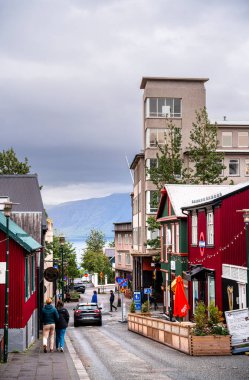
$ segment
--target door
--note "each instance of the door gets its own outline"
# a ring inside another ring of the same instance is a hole
[[[239,284],[241,283],[238,284],[239,288],[239,309],[243,309],[247,307],[246,302],[246,284]]]

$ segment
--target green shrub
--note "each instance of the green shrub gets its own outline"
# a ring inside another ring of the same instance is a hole
[[[142,312],[145,313],[149,312],[149,304],[148,300],[146,301],[142,304]]]
[[[135,303],[133,300],[130,305],[130,313],[135,313]]]
[[[195,326],[192,331],[193,335],[203,336],[208,335],[228,335],[228,331],[224,324],[223,325],[224,318],[222,317],[222,313],[212,301],[207,309],[203,301],[200,301],[196,307],[195,314],[194,318]]]

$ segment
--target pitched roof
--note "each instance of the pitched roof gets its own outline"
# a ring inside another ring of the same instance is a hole
[[[20,203],[17,205],[13,205],[12,212],[41,212],[43,216],[42,221],[43,226],[46,226],[46,217],[42,200],[41,195],[37,174],[29,174],[25,175],[0,175],[0,196],[4,196],[9,197],[10,201],[16,203]]]
[[[9,220],[9,236],[21,246],[28,252],[32,252],[41,248],[41,245],[29,235],[26,232],[10,219]],[[5,234],[7,231],[6,222],[6,218],[3,213],[4,212],[0,212],[0,230],[2,230]]]
[[[193,208],[193,207],[212,202],[214,199],[218,199],[229,194],[236,192],[241,189],[249,187],[249,182],[245,182],[237,185],[192,185],[172,184],[168,184],[164,186],[165,189],[169,197],[176,216],[179,217],[183,217],[187,216],[182,212],[182,209]]]

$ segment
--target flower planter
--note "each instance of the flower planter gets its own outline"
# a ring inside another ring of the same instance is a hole
[[[190,338],[191,342],[190,347],[190,355],[198,356],[227,355],[231,355],[231,336],[227,335],[227,336],[218,335],[202,336],[197,336],[191,335]]]

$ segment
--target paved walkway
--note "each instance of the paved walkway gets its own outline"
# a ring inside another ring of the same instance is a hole
[[[10,353],[8,356],[8,363],[0,364],[0,379],[4,379],[33,380],[31,379],[40,380],[45,380],[56,379],[65,380],[72,379],[76,380],[81,379],[87,380],[89,378],[70,341],[67,337],[64,353],[56,352],[51,353],[49,352],[45,354],[42,348],[42,340],[40,339],[35,342],[28,350],[22,353]]]

